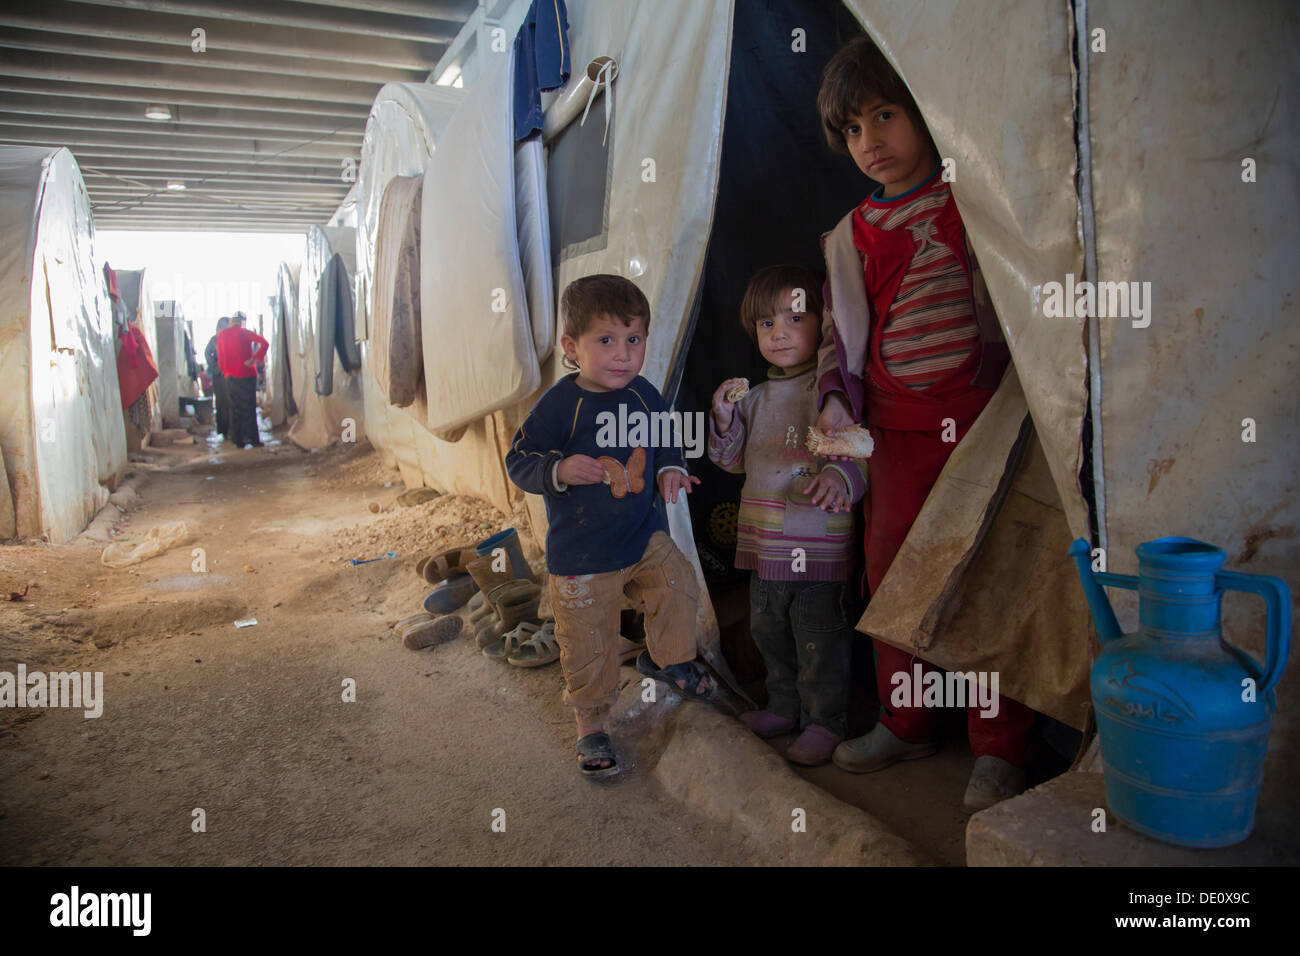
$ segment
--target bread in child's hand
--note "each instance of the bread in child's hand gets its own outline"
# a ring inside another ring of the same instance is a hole
[[[874,443],[867,429],[860,425],[854,425],[838,430],[833,438],[828,438],[825,433],[809,425],[806,446],[813,454],[824,457],[835,456],[843,456],[855,459],[869,458],[874,448]]]
[[[725,401],[732,403],[738,402],[741,399],[750,391],[750,385],[748,379],[742,378],[739,383],[727,391],[724,396]]]

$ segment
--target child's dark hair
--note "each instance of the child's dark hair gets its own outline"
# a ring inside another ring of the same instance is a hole
[[[872,97],[902,107],[929,141],[933,152],[938,156],[932,139],[912,95],[901,77],[871,40],[862,35],[848,42],[835,53],[824,69],[817,102],[826,138],[831,150],[849,155],[842,130],[848,123],[850,115],[859,112]]]
[[[605,314],[618,319],[628,326],[635,317],[643,317],[648,328],[650,318],[650,306],[644,293],[628,279],[610,274],[597,274],[576,279],[565,288],[561,298],[562,334],[575,339],[581,336],[596,318]]]
[[[822,279],[816,272],[798,265],[783,264],[765,267],[752,276],[740,307],[740,323],[751,339],[757,341],[757,324],[760,319],[773,315],[787,307],[793,308],[798,302],[787,300],[786,294],[793,292],[792,300],[802,292],[802,314],[816,314],[819,324],[823,309]]]

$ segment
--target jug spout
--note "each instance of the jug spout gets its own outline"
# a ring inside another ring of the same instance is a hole
[[[1070,548],[1070,556],[1074,559],[1099,638],[1103,644],[1121,637],[1122,633],[1111,604],[1103,589],[1101,584],[1136,589],[1138,580],[1131,576],[1092,571],[1090,564],[1092,550],[1088,540],[1082,538],[1074,540]]]

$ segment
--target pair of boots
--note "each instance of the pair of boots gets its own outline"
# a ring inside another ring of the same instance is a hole
[[[504,636],[524,622],[538,622],[537,614],[540,601],[540,588],[531,581],[520,579],[499,586],[486,593],[482,605],[470,614],[470,624],[475,630],[475,643],[480,650],[501,640]]]

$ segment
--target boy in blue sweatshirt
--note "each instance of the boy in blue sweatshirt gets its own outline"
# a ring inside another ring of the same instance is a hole
[[[627,279],[611,275],[592,275],[571,282],[561,297],[565,365],[575,369],[543,394],[517,432],[505,462],[510,477],[521,489],[544,497],[549,525],[546,546],[550,597],[566,686],[565,701],[574,708],[578,726],[579,770],[593,778],[611,777],[620,770],[604,722],[618,692],[617,640],[624,594],[644,608],[648,655],[637,666],[671,683],[687,696],[708,699],[716,688],[711,676],[694,662],[698,588],[692,566],[670,538],[664,517],[654,506],[655,488],[670,504],[700,481],[687,473],[682,453],[680,421],[675,433],[660,393],[640,375],[651,308],[643,292]]]

